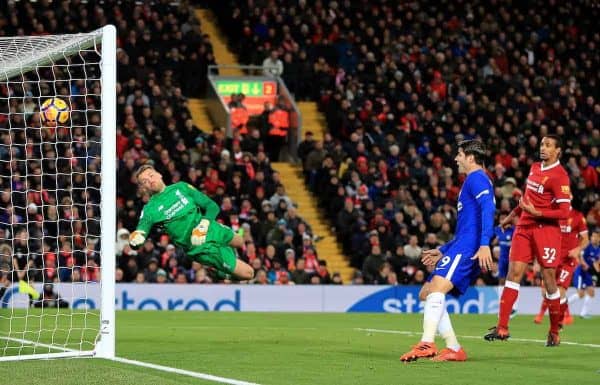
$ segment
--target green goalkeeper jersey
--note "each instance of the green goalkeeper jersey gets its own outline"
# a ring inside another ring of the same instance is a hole
[[[193,229],[204,218],[214,220],[220,211],[219,207],[214,201],[191,185],[184,182],[179,182],[168,186],[161,192],[154,195],[143,208],[137,228],[137,230],[144,231],[147,236],[154,225],[161,225],[171,238],[174,244],[186,250],[193,248],[190,241],[190,236]]]

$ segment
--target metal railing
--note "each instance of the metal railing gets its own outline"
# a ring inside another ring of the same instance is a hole
[[[276,77],[269,73],[265,73],[265,70],[277,70],[276,66],[249,65],[222,64],[218,64],[216,65],[209,65],[207,73],[208,76],[239,76],[237,75],[227,75],[223,73],[229,70],[234,70],[241,71],[247,76],[265,76]]]

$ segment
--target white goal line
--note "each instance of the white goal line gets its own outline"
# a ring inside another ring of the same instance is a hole
[[[84,351],[67,348],[55,345],[50,345],[30,340],[4,336],[0,336],[0,340],[4,340],[19,343],[23,345],[29,345],[60,351],[56,353],[42,353],[23,355],[15,355],[0,357],[0,362],[5,361],[30,360],[39,359],[50,359],[74,357],[92,357],[96,353],[93,351]]]
[[[361,328],[356,328],[353,330],[374,333],[394,334],[411,335],[420,335],[422,332],[404,331],[383,329]],[[564,345],[568,345],[588,347],[593,348],[600,348],[600,344],[580,343],[576,342],[564,341],[559,342]],[[516,338],[510,337],[510,341],[533,343],[545,343],[547,340],[536,339]],[[483,336],[457,335],[458,338],[469,339],[474,339],[483,340]]]
[[[229,378],[221,377],[203,373],[186,370],[155,364],[134,360],[118,357],[112,358],[112,360],[117,362],[144,367],[167,372],[172,373],[183,375],[215,382],[233,385],[259,385],[259,384],[238,380]]]
[[[30,360],[39,359],[78,358],[92,357],[97,353],[94,351],[81,351],[59,346],[46,344],[34,341],[23,339],[4,336],[0,336],[0,340],[5,340],[20,343],[24,345],[29,345],[62,351],[55,353],[47,353],[24,355],[19,355],[0,357],[0,362],[5,361]],[[220,383],[234,385],[259,385],[259,384],[197,372],[160,365],[119,357],[114,357],[109,360],[126,364],[149,368],[166,372],[178,374]]]

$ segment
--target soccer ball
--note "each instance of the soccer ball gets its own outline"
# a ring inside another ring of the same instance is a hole
[[[50,126],[55,126],[58,124],[64,124],[69,118],[69,107],[67,103],[62,99],[57,97],[53,97],[44,101],[41,107],[40,112],[41,119],[43,124]]]

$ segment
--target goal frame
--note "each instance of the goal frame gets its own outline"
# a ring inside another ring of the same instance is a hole
[[[13,57],[19,61],[15,64],[4,60],[0,60],[0,81],[7,81],[12,77],[21,73],[77,53],[81,49],[86,49],[101,43],[101,158],[100,217],[101,235],[100,243],[101,273],[100,289],[101,301],[100,314],[96,344],[93,350],[77,350],[16,338],[7,338],[15,342],[44,347],[58,351],[54,353],[41,353],[0,357],[0,362],[25,360],[82,357],[95,357],[115,360],[115,274],[116,194],[116,28],[112,25],[107,25],[95,31],[74,35],[66,35],[72,38],[59,45],[50,52],[37,52],[22,62],[18,57],[18,52]]]

